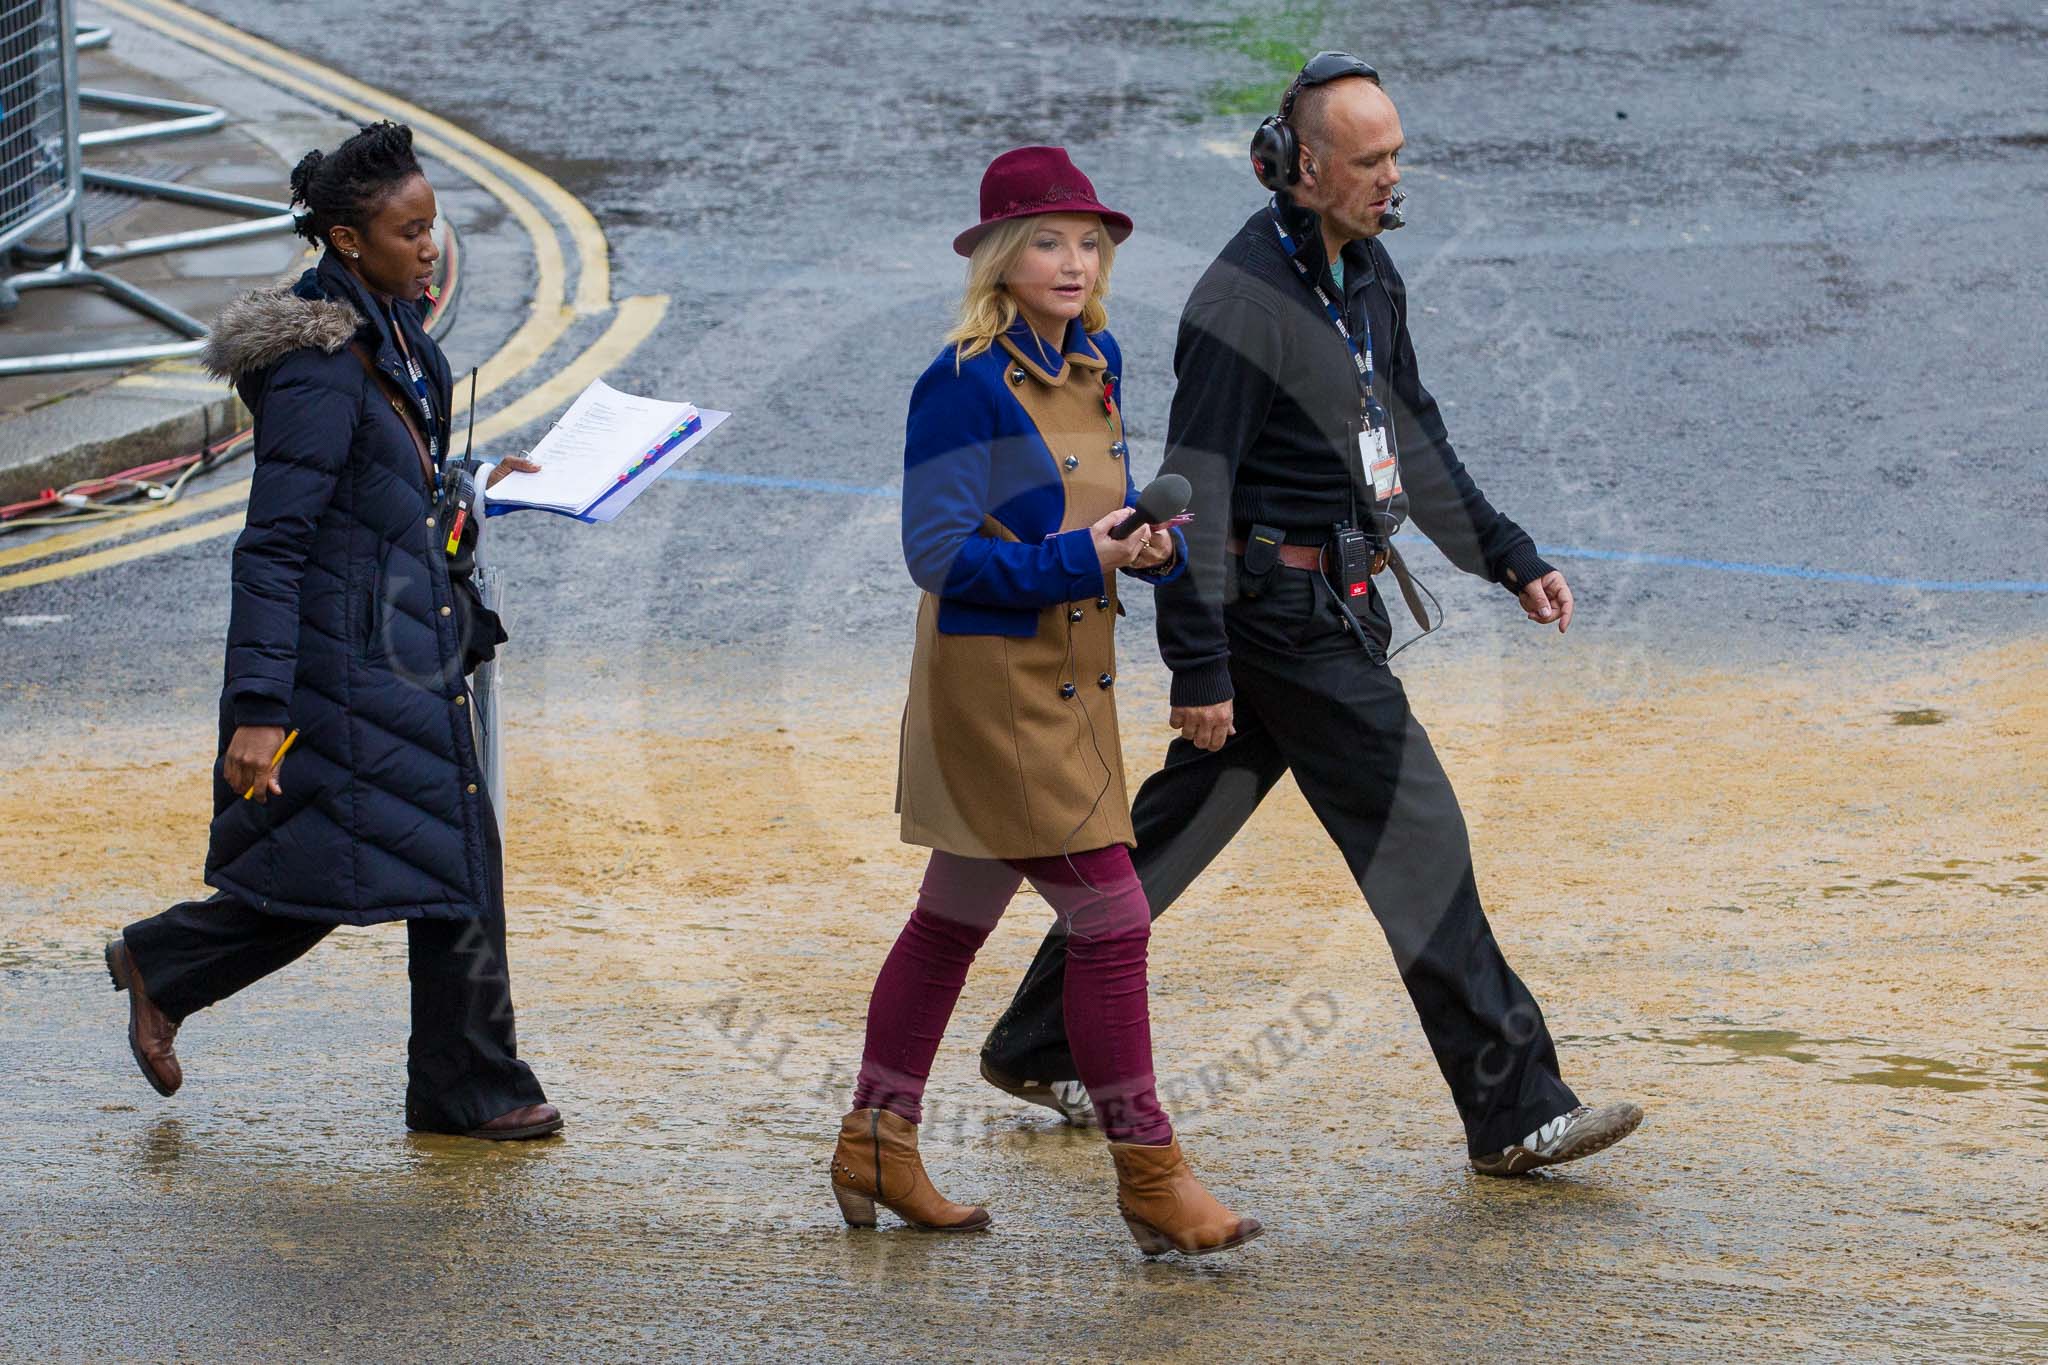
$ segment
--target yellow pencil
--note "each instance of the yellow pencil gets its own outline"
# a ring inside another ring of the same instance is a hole
[[[286,737],[271,760],[265,776],[274,771],[299,737],[299,732],[295,727]],[[251,785],[243,795],[244,800],[253,799],[256,788],[265,779],[259,778],[257,783]]]

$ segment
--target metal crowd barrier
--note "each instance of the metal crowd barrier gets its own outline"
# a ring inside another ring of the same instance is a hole
[[[62,0],[0,0],[0,254],[69,211],[82,192],[75,172],[75,116],[66,94],[75,87],[75,50],[67,40],[68,5]]]
[[[77,51],[108,44],[111,30],[77,26],[73,0],[0,0],[0,253],[55,262],[43,269],[0,279],[0,314],[13,306],[20,291],[82,286],[96,289],[181,335],[177,342],[0,359],[0,376],[124,365],[196,354],[209,331],[204,323],[97,267],[136,257],[289,232],[294,224],[287,203],[83,167],[84,150],[209,131],[226,124],[226,111],[212,106],[79,87]],[[83,195],[87,186],[247,215],[244,221],[98,246],[88,244]],[[80,107],[169,115],[154,122],[84,133]],[[24,246],[24,240],[60,216],[66,223],[66,244],[57,250]]]

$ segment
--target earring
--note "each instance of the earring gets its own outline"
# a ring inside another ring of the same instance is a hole
[[[347,253],[351,259],[360,259],[360,251],[352,250]]]

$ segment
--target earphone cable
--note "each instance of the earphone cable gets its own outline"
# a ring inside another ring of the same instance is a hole
[[[1086,721],[1090,744],[1103,771],[1102,783],[1089,809],[1062,840],[1061,856],[1079,883],[1098,898],[1104,892],[1087,879],[1072,860],[1071,843],[1094,817],[1113,780],[1112,771],[1100,747],[1099,736],[1091,713],[1080,696],[1078,678],[1070,676],[1074,654],[1074,625],[1071,609],[1065,609],[1067,614],[1066,631],[1066,656],[1061,668],[1062,680],[1074,686],[1076,694],[1073,700],[1079,707]],[[1077,750],[1081,729],[1081,722],[1076,720]],[[1077,936],[1070,919],[1068,927],[1069,937]],[[1087,942],[1087,935],[1077,935]]]
[[[1436,619],[1433,624],[1389,653],[1387,657],[1389,663],[1403,651],[1433,634],[1443,626],[1445,619],[1445,613],[1437,597],[1417,575],[1410,568],[1409,580],[1426,595],[1435,611]]]

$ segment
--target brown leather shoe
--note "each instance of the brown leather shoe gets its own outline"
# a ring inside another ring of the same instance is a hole
[[[105,960],[115,991],[130,994],[127,1037],[131,1052],[141,1072],[159,1094],[167,1097],[175,1093],[182,1085],[182,1069],[172,1046],[178,1027],[154,1005],[123,937],[117,936],[106,945]]]
[[[864,1108],[845,1115],[830,1168],[832,1187],[845,1221],[853,1227],[871,1228],[876,1225],[875,1203],[881,1203],[914,1229],[960,1233],[985,1228],[991,1220],[986,1208],[957,1204],[941,1196],[927,1176],[917,1150],[917,1126],[891,1111]]]
[[[1237,1247],[1262,1234],[1263,1226],[1256,1218],[1240,1218],[1222,1205],[1195,1178],[1175,1140],[1160,1146],[1108,1143],[1118,1174],[1118,1207],[1141,1250],[1150,1257],[1175,1250],[1187,1255],[1207,1255]]]
[[[551,1104],[542,1103],[518,1108],[501,1115],[461,1135],[473,1139],[499,1141],[534,1139],[556,1133],[564,1127],[564,1120],[560,1111]]]

